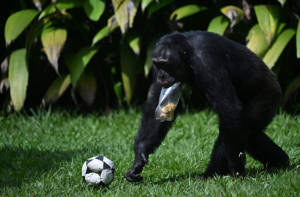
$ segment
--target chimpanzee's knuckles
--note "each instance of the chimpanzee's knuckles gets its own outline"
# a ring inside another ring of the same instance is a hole
[[[134,170],[129,170],[131,171],[128,171],[125,175],[126,180],[130,182],[139,182],[143,180],[143,178],[140,174],[136,174],[132,171]]]

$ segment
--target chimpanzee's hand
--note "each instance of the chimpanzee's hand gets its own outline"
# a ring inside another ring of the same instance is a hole
[[[140,174],[136,173],[135,174],[135,170],[134,168],[130,168],[132,169],[125,174],[125,179],[126,177],[127,181],[132,182],[139,182],[143,180],[143,178]]]
[[[125,175],[125,177],[128,181],[133,182],[139,182],[143,180],[143,178],[140,174],[142,171],[145,164],[148,164],[148,160],[145,154],[143,153],[139,153],[141,154],[136,155],[134,163],[132,167]]]

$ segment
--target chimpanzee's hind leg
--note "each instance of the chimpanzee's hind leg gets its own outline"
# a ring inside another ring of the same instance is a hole
[[[281,168],[289,166],[289,158],[287,154],[266,135],[264,131],[268,125],[272,120],[279,106],[281,93],[279,87],[273,86],[273,92],[268,92],[272,89],[270,87],[257,96],[250,102],[245,106],[244,115],[245,123],[244,127],[248,134],[248,139],[246,144],[246,150],[251,156],[259,161],[266,167],[274,167]]]
[[[277,145],[265,134],[262,132],[258,132],[257,134],[250,137],[249,139],[252,143],[248,143],[247,150],[248,153],[254,158],[261,162],[265,167],[266,168],[276,167],[277,168],[283,168],[288,166],[289,164],[289,158],[287,154]]]
[[[243,139],[244,141],[242,126],[242,111],[243,105],[226,70],[223,67],[215,66],[219,64],[209,61],[204,63],[202,58],[197,60],[202,61],[205,66],[201,67],[201,75],[197,84],[203,90],[207,100],[214,111],[218,114],[219,122],[219,135],[212,152],[210,162],[204,174],[199,176],[205,178],[214,176],[215,175],[220,175],[229,174],[235,176],[239,176],[244,175],[245,171],[244,164],[244,159],[241,155],[244,151],[244,146]],[[214,59],[212,56],[210,60]]]
[[[206,170],[206,171],[198,176],[196,177],[199,178],[204,178],[204,179],[215,176],[216,175],[225,175],[229,173],[229,170],[226,155],[225,151],[225,147],[224,143],[219,135],[214,145],[214,147],[211,154],[210,161]]]
[[[133,165],[129,171],[125,174],[125,178],[129,181],[134,182],[140,181],[143,179],[140,175],[143,169],[144,165],[148,163],[148,158],[149,154],[153,153],[157,147],[161,144],[171,126],[172,122],[161,122],[155,119],[155,110],[158,104],[160,92],[162,87],[156,83],[153,83],[150,88],[147,100],[144,109],[140,127],[139,128],[137,136],[136,136],[134,145],[135,157]]]

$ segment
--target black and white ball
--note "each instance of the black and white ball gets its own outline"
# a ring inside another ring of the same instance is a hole
[[[111,160],[104,156],[97,156],[90,158],[86,161],[84,163],[82,167],[82,176],[84,181],[89,185],[91,185],[95,186],[102,185],[106,186],[110,184],[113,181],[115,169],[114,164]]]

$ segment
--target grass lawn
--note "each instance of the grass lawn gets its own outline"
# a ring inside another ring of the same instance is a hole
[[[218,177],[204,181],[195,179],[195,174],[203,172],[207,165],[212,147],[218,131],[217,118],[213,113],[206,111],[195,113],[188,113],[179,115],[176,122],[161,146],[149,159],[149,165],[145,167],[142,175],[145,181],[136,184],[127,182],[123,177],[125,172],[130,168],[133,161],[133,140],[138,128],[141,113],[136,111],[124,112],[115,112],[108,116],[99,116],[94,114],[84,115],[69,114],[64,112],[44,112],[38,111],[32,116],[14,114],[7,117],[0,117],[0,196],[137,196],[264,196],[300,196],[300,118],[283,114],[277,115],[267,130],[267,134],[288,153],[291,159],[291,165],[288,169],[272,171],[262,171],[262,165],[248,156],[246,168],[248,176],[242,179],[237,179],[230,177]],[[81,171],[82,163],[88,158],[97,155],[104,155],[114,161],[116,168],[115,179],[108,188],[92,188],[82,182]]]

